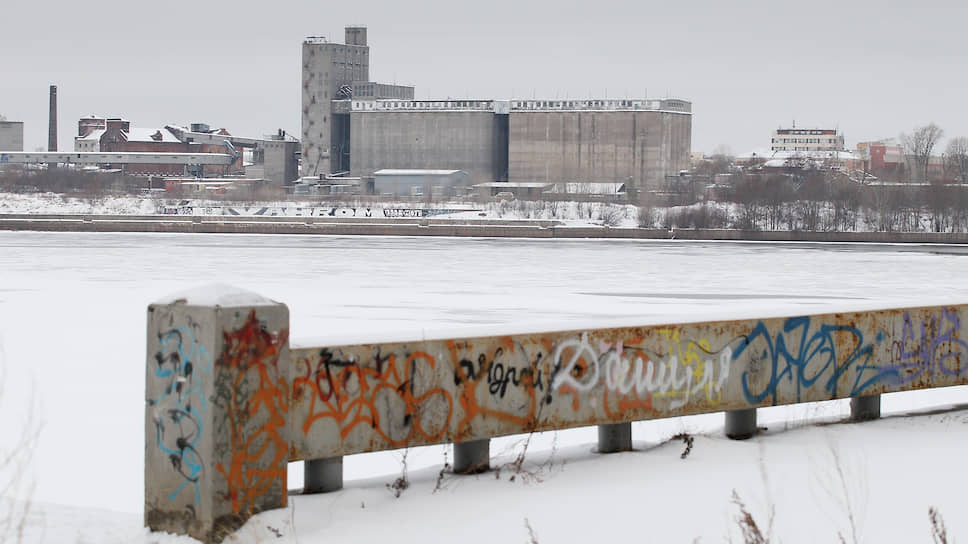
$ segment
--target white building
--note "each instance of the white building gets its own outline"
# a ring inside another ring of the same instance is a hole
[[[836,129],[828,129],[778,128],[773,134],[771,141],[771,150],[775,152],[779,151],[802,152],[818,152],[841,151],[845,150],[845,144],[843,135],[839,134]]]

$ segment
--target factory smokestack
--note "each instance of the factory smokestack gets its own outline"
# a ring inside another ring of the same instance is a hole
[[[49,112],[49,130],[48,151],[51,152],[57,151],[57,85],[50,85]]]

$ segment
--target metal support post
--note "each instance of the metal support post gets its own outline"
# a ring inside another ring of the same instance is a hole
[[[335,491],[342,489],[343,485],[343,456],[308,460],[304,461],[304,485],[303,494],[323,493]]]
[[[851,413],[851,419],[854,421],[861,421],[872,420],[880,418],[880,394],[867,396],[851,397],[850,403]]]
[[[612,453],[632,450],[632,434],[630,421],[623,423],[598,425],[598,453]]]
[[[737,440],[741,440],[750,438],[756,433],[757,427],[757,419],[756,408],[748,409],[727,411],[725,417],[725,433],[728,438]]]
[[[454,443],[454,462],[453,469],[455,473],[462,474],[473,474],[483,472],[489,470],[489,439],[484,439],[458,443]]]

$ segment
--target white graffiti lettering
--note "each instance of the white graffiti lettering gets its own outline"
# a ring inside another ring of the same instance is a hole
[[[557,390],[562,387],[569,387],[581,393],[587,393],[598,386],[603,375],[606,389],[625,396],[633,392],[639,396],[651,395],[670,399],[670,408],[674,409],[686,405],[695,395],[704,393],[709,402],[718,402],[728,377],[732,351],[728,346],[718,353],[718,366],[711,356],[694,364],[683,364],[676,353],[670,352],[665,360],[654,361],[647,357],[645,361],[638,351],[633,360],[626,356],[627,352],[621,341],[614,345],[602,343],[598,351],[588,342],[587,333],[583,333],[581,337],[561,342],[555,352],[555,361],[559,369],[552,384],[552,389]],[[579,361],[584,361],[588,368],[579,373]]]

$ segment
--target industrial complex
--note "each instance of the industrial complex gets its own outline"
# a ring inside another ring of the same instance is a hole
[[[367,178],[384,169],[461,170],[472,184],[499,182],[547,184],[585,182],[633,184],[642,189],[659,187],[664,178],[688,167],[691,142],[691,103],[679,99],[495,100],[476,99],[414,100],[413,87],[374,83],[369,78],[370,57],[365,27],[346,27],[344,44],[332,43],[321,37],[307,37],[302,46],[302,176],[322,178],[333,174]]]
[[[370,57],[366,27],[345,27],[345,43],[334,43],[322,37],[309,37],[302,42],[302,91],[301,140],[283,133],[259,138],[242,138],[204,124],[140,128],[121,117],[90,116],[79,119],[73,152],[56,152],[57,88],[50,88],[50,140],[48,152],[23,152],[23,124],[0,122],[0,150],[6,151],[0,162],[17,163],[94,165],[131,175],[172,178],[257,178],[280,185],[326,184],[330,191],[417,195],[425,188],[466,196],[474,185],[496,194],[506,189],[530,196],[576,183],[610,185],[630,191],[659,189],[665,179],[689,167],[691,140],[691,103],[676,99],[589,99],[579,100],[463,99],[415,100],[414,87],[370,81]]]

